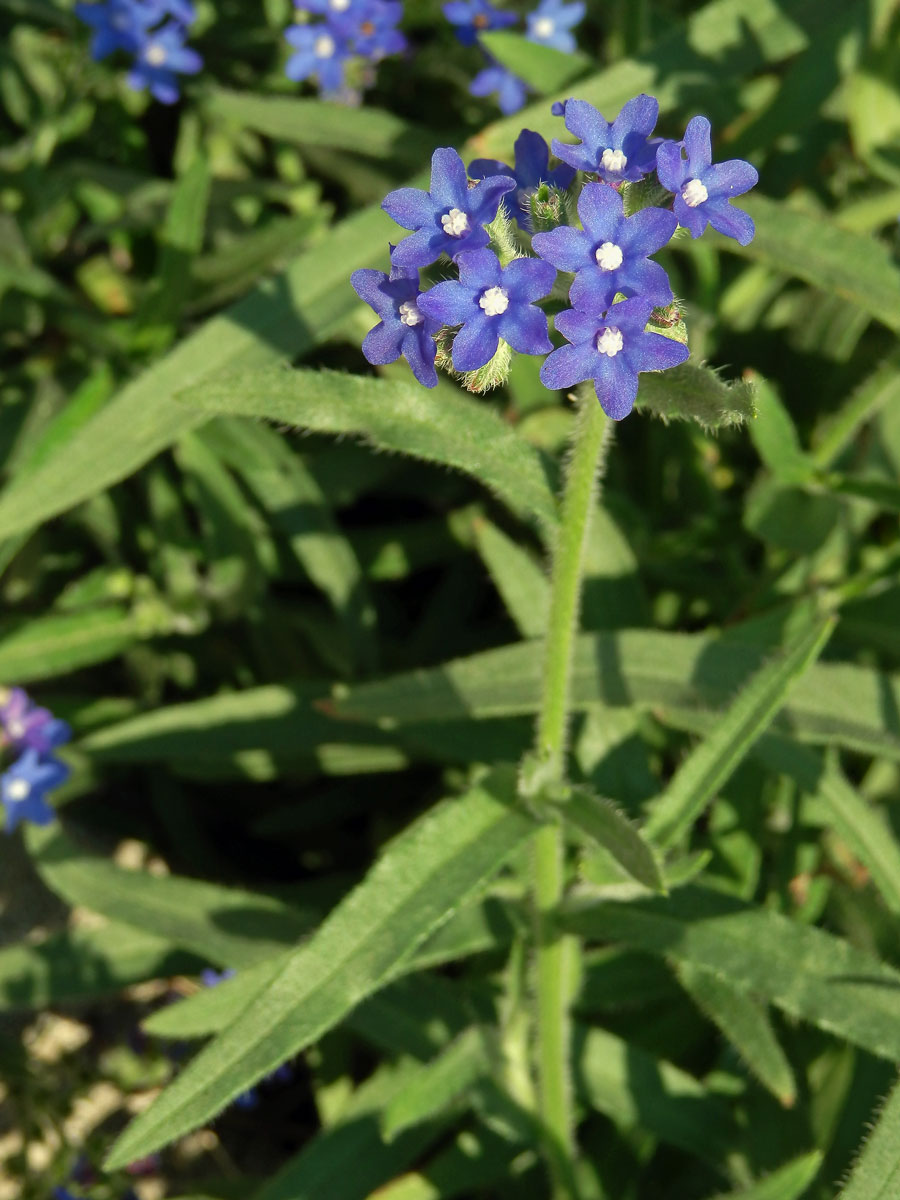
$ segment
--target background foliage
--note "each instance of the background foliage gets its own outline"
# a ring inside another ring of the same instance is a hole
[[[697,111],[711,117],[723,157],[747,156],[760,168],[753,243],[675,241],[665,263],[688,316],[693,365],[643,381],[637,413],[616,429],[592,531],[574,681],[573,795],[560,806],[571,848],[563,926],[584,939],[573,995],[573,1081],[583,1153],[572,1186],[583,1200],[827,1200],[837,1194],[893,1081],[900,1052],[900,635],[900,358],[900,266],[900,17],[895,0],[654,0],[592,5],[572,57],[491,33],[490,50],[532,85],[535,104],[509,120],[465,91],[478,56],[457,44],[433,2],[406,4],[411,57],[386,61],[360,110],[300,97],[282,74],[287,3],[201,5],[196,42],[207,64],[172,110],[127,90],[115,65],[90,63],[85,34],[65,4],[0,0],[0,463],[0,679],[25,686],[76,729],[58,824],[1,842],[0,1053],[3,1083],[0,1196],[42,1200],[82,1161],[82,1195],[274,1200],[549,1196],[534,1113],[529,845],[547,813],[516,802],[516,766],[533,738],[561,462],[574,419],[571,404],[539,387],[536,362],[518,358],[506,389],[474,399],[447,382],[427,393],[398,365],[373,376],[357,347],[371,320],[347,282],[354,268],[386,264],[385,191],[422,176],[435,144],[506,159],[522,126],[557,135],[549,99],[577,94],[610,115],[642,89],[659,97],[667,137]],[[900,1158],[900,1100],[894,1092],[843,1194],[846,1200],[894,1197]],[[238,972],[212,990],[198,984],[205,966]],[[258,1083],[255,1107],[227,1105]]]

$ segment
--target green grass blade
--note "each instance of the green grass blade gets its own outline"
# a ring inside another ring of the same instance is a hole
[[[448,1110],[482,1075],[491,1074],[490,1036],[487,1031],[474,1025],[459,1035],[435,1058],[424,1066],[414,1081],[403,1090],[384,1111],[382,1118],[382,1131],[386,1139],[391,1140],[403,1131]]]
[[[137,640],[136,624],[130,613],[116,605],[96,610],[39,617],[0,630],[0,681],[20,684],[54,677],[118,657]]]
[[[546,618],[549,602],[549,583],[545,573],[532,555],[509,537],[497,526],[483,517],[476,517],[473,524],[476,547],[509,613],[523,638],[536,638],[542,636],[546,627]]]
[[[510,771],[492,776],[485,785],[437,806],[396,838],[367,876],[229,1028],[200,1053],[159,1099],[126,1130],[109,1155],[109,1169],[126,1164],[205,1122],[254,1082],[338,1024],[355,1005],[386,982],[434,930],[520,846],[534,833],[534,822],[513,807],[515,776]]]
[[[893,1200],[900,1192],[900,1085],[896,1085],[885,1102],[878,1116],[877,1122],[868,1137],[846,1185],[840,1193],[840,1200]]]
[[[852,442],[861,428],[885,408],[900,401],[900,354],[894,352],[886,357],[873,372],[858,385],[838,412],[823,427],[820,434],[815,438],[811,455],[816,466],[823,470],[830,468]]]
[[[717,1195],[713,1200],[801,1200],[818,1174],[824,1157],[820,1151],[814,1151],[797,1158],[774,1171],[762,1181],[737,1191]]]
[[[830,617],[815,621],[795,637],[784,653],[765,665],[743,688],[710,735],[695,748],[681,765],[664,793],[654,805],[645,827],[645,836],[665,848],[672,846],[685,834],[745,757],[756,740],[766,729],[786,702],[793,684],[822,652],[835,626],[835,619]]]
[[[814,472],[814,463],[803,451],[796,428],[790,414],[772,385],[754,372],[754,380],[757,390],[756,419],[749,423],[748,431],[760,458],[778,482],[785,484],[803,484],[810,480]]]
[[[631,877],[653,891],[662,892],[666,890],[659,866],[647,841],[627,817],[609,800],[594,795],[577,787],[568,799],[559,805],[559,811],[564,819],[609,853]]]

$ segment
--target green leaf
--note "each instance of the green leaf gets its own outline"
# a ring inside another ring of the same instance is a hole
[[[415,1172],[404,1175],[378,1190],[378,1200],[452,1200],[457,1197],[469,1197],[480,1194],[495,1184],[508,1181],[516,1175],[512,1159],[522,1153],[521,1148],[485,1129],[463,1131],[452,1145]],[[526,1155],[527,1162],[532,1156]]]
[[[631,877],[651,890],[661,892],[666,890],[658,864],[650,847],[638,830],[614,803],[580,788],[574,788],[568,798],[559,805],[559,810],[564,819],[609,853]]]
[[[402,1131],[448,1110],[471,1086],[478,1078],[491,1072],[492,1062],[489,1032],[480,1027],[472,1026],[457,1037],[435,1058],[424,1066],[416,1077],[391,1103],[385,1110],[382,1117],[382,1130],[386,1139],[391,1140]]]
[[[518,515],[536,518],[546,530],[552,530],[558,521],[554,496],[541,457],[494,410],[448,387],[426,390],[414,382],[376,379],[328,371],[274,369],[221,376],[179,395],[187,408],[270,419],[311,432],[359,436],[377,450],[406,454],[468,473],[496,494]]]
[[[472,523],[476,546],[507,609],[523,638],[535,638],[543,636],[549,603],[549,584],[546,574],[528,551],[508,537],[499,527],[479,515]]]
[[[893,1200],[900,1190],[900,1085],[896,1085],[880,1111],[877,1122],[868,1137],[846,1185],[840,1193],[840,1200]]]
[[[828,477],[827,484],[831,490],[840,494],[863,499],[870,501],[885,511],[900,513],[900,485],[888,480],[864,478],[856,476],[835,474]]]
[[[71,614],[37,617],[0,629],[0,679],[21,684],[58,676],[118,657],[137,640],[137,629],[133,618],[126,610],[113,605],[97,610],[90,610]]]
[[[756,413],[756,386],[748,380],[726,382],[710,367],[689,362],[663,372],[647,372],[641,376],[636,404],[640,409],[665,420],[693,420],[709,431],[752,421]]]
[[[665,848],[672,846],[686,833],[747,754],[755,741],[768,727],[787,700],[793,685],[820,655],[835,627],[835,618],[818,619],[797,634],[783,653],[764,666],[742,688],[736,699],[708,737],[695,748],[681,765],[663,794],[654,804],[644,830],[646,837]]]
[[[773,1172],[763,1180],[746,1188],[726,1194],[720,1194],[713,1200],[801,1200],[818,1174],[824,1157],[820,1151],[813,1151],[791,1161]]]
[[[872,373],[858,385],[838,412],[824,425],[813,446],[812,458],[819,469],[829,469],[852,442],[861,428],[881,411],[900,400],[900,355],[895,352],[887,356]]]
[[[690,886],[673,891],[665,901],[651,898],[622,903],[608,901],[575,903],[563,921],[565,927],[598,940],[617,942],[717,973],[739,990],[753,994],[794,1017],[801,1018],[883,1058],[900,1059],[900,973],[839,938],[765,909],[752,907],[710,889]]]
[[[801,484],[807,482],[814,474],[814,465],[802,449],[796,428],[790,415],[771,383],[754,372],[753,377],[757,391],[756,417],[748,426],[750,436],[763,462],[779,482],[789,484]]]
[[[678,979],[697,1005],[721,1031],[737,1051],[749,1069],[783,1106],[791,1107],[796,1099],[796,1084],[790,1064],[776,1036],[765,1006],[732,986],[727,978],[690,963],[680,963],[677,969]]]
[[[587,56],[576,52],[568,53],[530,41],[523,34],[507,31],[494,31],[480,34],[479,39],[484,45],[490,55],[539,94],[547,94],[563,88],[589,68],[591,61]]]
[[[140,870],[126,870],[101,857],[83,852],[57,825],[49,828],[28,827],[25,838],[39,874],[50,889],[71,905],[86,907],[118,923],[129,925],[225,966],[242,967],[265,960],[308,934],[317,914],[307,913],[260,894],[170,875],[156,876]]]
[[[382,985],[478,886],[482,885],[534,831],[533,821],[514,808],[515,778],[512,770],[494,775],[481,786],[437,806],[397,836],[360,885],[335,909],[316,933],[260,991],[237,1020],[194,1059],[163,1095],[124,1132],[109,1156],[109,1170],[126,1164],[205,1122],[256,1081],[340,1022],[355,1005]]]

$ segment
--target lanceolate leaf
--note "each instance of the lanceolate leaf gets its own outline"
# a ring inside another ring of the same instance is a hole
[[[823,1157],[821,1151],[815,1151],[795,1159],[773,1172],[758,1183],[736,1191],[718,1195],[714,1200],[801,1200],[806,1194],[809,1187],[819,1172]]]
[[[612,802],[576,787],[571,795],[559,808],[564,819],[608,852],[630,876],[651,890],[665,892],[665,886],[652,850],[636,827]]]
[[[454,1039],[434,1060],[424,1065],[416,1079],[395,1098],[383,1114],[382,1129],[385,1137],[390,1140],[403,1130],[428,1120],[449,1108],[480,1076],[491,1073],[492,1059],[490,1050],[491,1032],[474,1025]]]
[[[590,66],[590,59],[579,53],[566,53],[551,47],[530,41],[521,34],[507,31],[496,31],[482,34],[481,39],[489,53],[501,64],[528,84],[531,89],[540,93],[554,92],[565,86]]]
[[[467,896],[496,871],[506,857],[533,833],[534,823],[514,807],[515,779],[512,771],[496,775],[464,796],[440,804],[396,838],[362,883],[336,908],[314,936],[253,999],[240,1017],[202,1052],[144,1115],[139,1117],[116,1144],[109,1158],[110,1169],[130,1162],[205,1122],[253,1083],[337,1024],[359,1001],[382,985]]]
[[[900,1085],[897,1085],[887,1099],[869,1136],[847,1184],[840,1194],[840,1200],[891,1200],[900,1193]]]
[[[0,680],[20,684],[57,676],[117,657],[137,640],[137,627],[130,613],[117,605],[77,613],[53,614],[0,629]]]

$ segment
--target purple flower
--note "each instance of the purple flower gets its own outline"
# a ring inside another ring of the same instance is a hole
[[[201,70],[203,61],[198,53],[185,45],[186,31],[177,23],[170,23],[148,35],[137,52],[135,63],[128,76],[128,85],[137,91],[147,87],[158,101],[165,104],[173,104],[179,99],[177,74],[195,74]]]
[[[381,320],[367,335],[363,343],[363,353],[370,364],[381,365],[393,362],[402,356],[407,360],[417,380],[426,387],[437,386],[437,374],[434,366],[436,350],[433,338],[442,323],[429,317],[419,307],[420,293],[418,269],[404,268],[393,264],[390,276],[380,271],[369,269],[357,269],[351,277],[351,284],[359,296],[375,310]]]
[[[498,106],[504,115],[510,115],[523,107],[526,101],[528,88],[524,81],[498,63],[491,61],[488,66],[482,69],[472,80],[468,89],[471,95],[481,98],[496,94]]]
[[[143,3],[138,0],[108,0],[108,3],[79,3],[75,5],[75,14],[94,29],[91,45],[91,56],[96,60],[101,60],[119,49],[135,54],[146,40],[148,29],[160,19],[161,11],[155,4]]]
[[[296,82],[315,76],[322,91],[326,93],[340,92],[343,86],[345,63],[351,52],[347,39],[335,28],[327,24],[303,25],[290,26],[285,32],[285,38],[295,49],[284,68],[288,78]]]
[[[400,0],[369,0],[368,4],[362,9],[352,36],[353,47],[357,53],[374,62],[390,55],[401,53],[407,48],[406,37],[396,28],[403,16],[403,6]],[[330,0],[331,5],[344,2],[344,0]]]
[[[55,817],[55,811],[45,800],[47,793],[59,786],[69,777],[70,770],[67,765],[49,756],[44,756],[30,748],[25,750],[13,765],[0,776],[0,798],[6,811],[6,832],[12,832],[20,822],[27,820],[38,825],[48,825]]]
[[[454,368],[459,371],[476,370],[489,362],[496,352],[501,338],[522,354],[541,354],[553,349],[548,337],[547,316],[533,304],[551,291],[555,278],[555,270],[550,264],[531,258],[516,258],[504,269],[491,249],[482,249],[459,256],[459,279],[440,283],[423,295],[419,303],[426,315],[444,324],[462,326],[454,340],[452,356]]]
[[[655,126],[658,114],[658,100],[642,93],[625,104],[612,124],[608,123],[593,105],[583,100],[569,99],[564,103],[563,112],[566,128],[581,139],[581,145],[571,145],[552,139],[553,154],[577,169],[597,175],[608,183],[636,181],[654,169],[658,147],[648,140]]]
[[[473,179],[481,179],[490,175],[504,175],[514,178],[516,183],[515,199],[519,210],[525,217],[530,216],[529,196],[542,182],[566,191],[575,177],[575,169],[565,164],[549,170],[549,147],[541,135],[531,130],[522,130],[514,144],[514,169],[497,160],[477,159],[469,163],[468,174]]]
[[[682,142],[664,142],[658,149],[657,166],[659,182],[674,194],[674,210],[680,224],[689,230],[694,238],[700,237],[708,223],[719,232],[736,240],[740,245],[747,245],[754,238],[755,228],[752,218],[742,210],[731,205],[729,200],[746,192],[758,182],[758,173],[752,165],[739,159],[712,165],[710,122],[704,116],[696,116],[689,122]]]
[[[678,365],[690,357],[687,346],[656,333],[644,331],[653,307],[650,301],[638,297],[615,304],[603,317],[572,309],[558,313],[555,322],[556,328],[571,344],[554,350],[545,361],[539,376],[546,387],[565,390],[579,382],[592,379],[603,410],[612,420],[620,420],[631,412],[637,393],[639,372],[662,370]]]
[[[210,968],[205,968],[201,974],[201,981],[205,987],[214,987],[232,978],[236,975],[236,969],[232,968],[226,968],[220,972]]]
[[[599,183],[588,183],[583,187],[577,208],[585,230],[561,226],[549,232],[535,234],[532,243],[536,252],[559,269],[578,273],[569,293],[573,305],[601,312],[611,304],[617,292],[646,299],[652,306],[668,304],[673,298],[667,273],[659,264],[648,260],[648,256],[662,248],[671,238],[677,226],[677,220],[670,211],[648,207],[625,218],[622,197],[615,188]]]
[[[474,45],[478,35],[491,30],[510,27],[518,22],[517,14],[498,9],[486,0],[451,0],[444,4],[442,10],[447,20],[456,27],[457,36],[464,45]]]
[[[382,201],[382,207],[399,226],[416,231],[396,245],[391,257],[393,265],[407,267],[426,266],[434,262],[444,253],[453,258],[464,252],[482,248],[488,244],[489,236],[484,227],[495,219],[503,195],[516,187],[514,179],[503,176],[488,177],[469,189],[464,165],[458,153],[451,148],[439,148],[432,154],[431,191],[408,187],[394,190]]]
[[[24,690],[17,687],[10,690],[5,701],[0,707],[0,720],[6,741],[19,749],[31,748],[42,754],[46,754],[69,740],[71,733],[69,725],[64,721],[54,717],[49,710],[37,707]]]
[[[576,50],[576,41],[571,31],[584,17],[587,5],[581,0],[568,4],[561,0],[542,0],[537,8],[527,16],[527,31],[526,36],[530,41],[551,47],[570,54]]]

